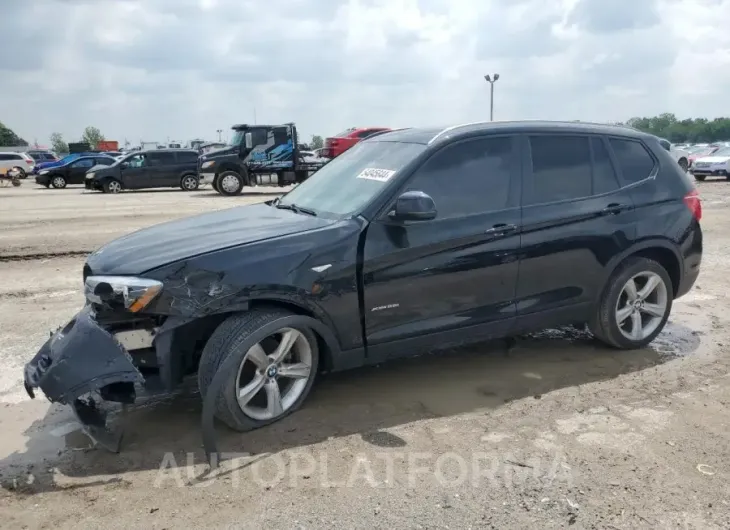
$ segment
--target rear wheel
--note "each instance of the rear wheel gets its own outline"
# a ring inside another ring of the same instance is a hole
[[[297,409],[307,397],[316,376],[319,358],[318,344],[314,333],[306,324],[303,316],[301,324],[289,322],[286,326],[276,328],[275,320],[288,317],[299,318],[287,311],[275,309],[259,309],[229,317],[215,331],[206,344],[199,363],[198,379],[201,396],[204,401],[218,368],[231,356],[235,356],[237,369],[231,371],[216,400],[216,417],[236,431],[248,431],[275,422]],[[268,324],[275,328],[259,340],[251,336]]]
[[[122,191],[122,187],[120,182],[114,179],[109,179],[103,183],[103,193],[118,193]]]
[[[694,176],[695,180],[700,181],[704,181],[706,177],[706,175],[699,175],[695,174]]]
[[[57,189],[61,189],[65,188],[67,184],[66,180],[63,176],[57,175],[58,176],[53,176],[51,180],[51,184],[53,187]]]
[[[241,175],[233,171],[225,171],[218,178],[218,182],[217,191],[222,194],[227,196],[231,196],[240,194],[244,185],[244,181]]]
[[[197,189],[199,185],[199,181],[197,176],[192,174],[182,176],[180,187],[185,191],[193,191]]]
[[[614,272],[605,289],[600,302],[589,325],[591,332],[600,340],[615,348],[624,349],[633,349],[645,347],[661,332],[667,321],[670,313],[674,296],[672,282],[667,272],[658,262],[645,258],[629,258]]]
[[[14,167],[13,169],[17,171],[17,174],[18,178],[22,179],[26,179],[27,178],[27,174],[23,168],[21,167]]]

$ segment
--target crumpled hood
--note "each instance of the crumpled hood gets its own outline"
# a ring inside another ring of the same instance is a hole
[[[730,160],[730,156],[706,156],[695,159],[697,162],[710,163],[716,164],[717,163],[726,163]]]
[[[89,256],[87,263],[92,275],[104,275],[119,274],[124,275],[141,274],[155,268],[188,258],[214,251],[263,240],[311,230],[328,226],[335,221],[295,213],[289,210],[277,209],[263,203],[232,208],[164,223],[140,230],[112,241]]]

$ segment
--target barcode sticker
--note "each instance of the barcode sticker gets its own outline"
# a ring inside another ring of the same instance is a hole
[[[365,168],[356,178],[374,180],[382,182],[387,182],[391,178],[395,171],[383,169],[371,168]]]

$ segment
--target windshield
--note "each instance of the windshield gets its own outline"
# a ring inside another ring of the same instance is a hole
[[[235,130],[235,131],[228,144],[228,145],[232,146],[236,146],[243,145],[243,141],[245,133],[245,131],[243,130]]]
[[[713,153],[712,152],[712,156],[730,156],[730,147],[724,147],[717,150]]]
[[[426,149],[426,145],[420,144],[392,142],[360,142],[325,165],[309,178],[281,198],[279,205],[294,205],[320,213],[338,216],[346,216],[359,211],[380,193],[394,174]]]
[[[64,165],[73,160],[74,160],[80,156],[80,155],[76,153],[74,154],[70,154],[62,158],[59,162],[59,164],[63,164]]]

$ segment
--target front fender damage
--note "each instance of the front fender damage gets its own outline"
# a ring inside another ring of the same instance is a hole
[[[134,365],[129,354],[113,336],[94,321],[91,307],[87,306],[62,328],[53,333],[31,361],[24,367],[24,386],[30,397],[35,398],[34,389],[40,388],[51,402],[70,405],[86,433],[93,441],[114,452],[118,452],[121,436],[110,431],[106,425],[106,415],[89,394],[111,388],[116,384],[129,384],[142,383],[144,378]]]

